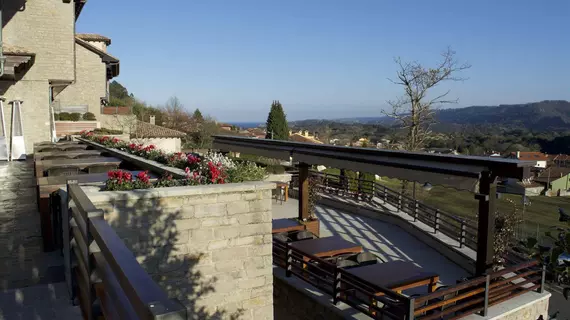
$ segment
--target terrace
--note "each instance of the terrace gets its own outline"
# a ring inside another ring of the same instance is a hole
[[[175,319],[237,317],[247,319],[315,318],[317,310],[324,318],[429,319],[471,317],[482,319],[529,311],[545,314],[549,294],[544,291],[544,273],[535,263],[512,256],[502,270],[492,271],[494,216],[493,199],[496,175],[522,179],[534,163],[511,160],[493,160],[471,157],[428,155],[311,145],[300,143],[217,136],[214,143],[217,149],[299,161],[299,170],[290,185],[290,200],[283,202],[270,198],[270,191],[276,183],[254,182],[223,185],[179,187],[113,192],[99,190],[107,178],[103,173],[77,173],[99,166],[119,167],[134,172],[150,170],[152,180],[166,173],[176,177],[185,177],[184,171],[85,139],[77,141],[36,147],[35,166],[19,176],[7,175],[8,182],[17,178],[30,179],[33,172],[36,176],[37,203],[41,219],[42,247],[49,259],[33,261],[43,271],[48,263],[65,270],[65,282],[22,291],[30,297],[43,290],[56,292],[56,298],[47,306],[28,298],[23,304],[8,296],[2,301],[13,301],[13,315],[24,317],[25,311],[40,319],[51,319],[55,313],[74,320],[79,314],[70,301],[74,298],[85,318],[157,319],[169,316]],[[317,221],[302,221],[309,218],[308,187],[310,177],[318,176],[309,166],[321,164],[478,192],[480,218],[477,224],[462,220],[377,184],[370,185],[360,179],[348,181],[346,177],[320,176],[323,197],[316,209]],[[343,267],[357,252],[370,252],[379,258],[372,264]],[[293,241],[301,233],[287,229],[312,230],[319,238]],[[271,237],[280,221],[285,221],[285,237]],[[63,164],[73,167],[74,173],[57,176]],[[271,176],[266,179],[284,186],[282,177]],[[46,276],[40,283],[62,281]],[[56,155],[69,159],[45,159]],[[56,173],[42,178],[45,171]],[[15,196],[9,199],[16,204],[19,199]],[[362,272],[369,269],[386,271]]]

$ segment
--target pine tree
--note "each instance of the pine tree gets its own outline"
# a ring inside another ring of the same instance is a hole
[[[267,131],[266,136],[267,139],[286,140],[290,139],[289,138],[289,130],[287,120],[281,104],[278,100],[274,100],[271,106],[271,108],[267,119],[266,128]]]
[[[204,119],[200,110],[197,108],[194,112],[192,118],[197,121],[199,122],[203,122],[204,120]]]

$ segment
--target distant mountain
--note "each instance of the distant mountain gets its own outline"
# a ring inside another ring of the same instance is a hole
[[[479,125],[494,125],[525,128],[540,131],[545,130],[570,129],[570,102],[566,101],[543,101],[531,103],[493,106],[475,106],[463,108],[441,110],[437,112],[437,118],[441,123]]]
[[[459,125],[489,126],[507,128],[524,128],[538,131],[557,130],[570,130],[570,102],[559,100],[547,100],[545,101],[521,104],[504,105],[494,106],[474,106],[462,108],[446,109],[439,110],[435,113],[439,123],[437,129],[443,130],[453,128]],[[306,123],[331,122],[335,122],[349,124],[380,124],[385,126],[389,126],[394,123],[394,119],[384,116],[382,117],[365,117],[345,118],[329,120],[309,120],[295,121],[293,124],[301,126]]]

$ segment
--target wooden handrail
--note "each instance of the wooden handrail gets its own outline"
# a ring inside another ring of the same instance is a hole
[[[93,319],[91,303],[94,299],[91,295],[94,284],[91,279],[91,273],[98,268],[103,284],[108,286],[105,290],[109,295],[105,301],[114,305],[103,307],[107,312],[114,310],[119,313],[119,317],[136,313],[137,319],[154,319],[166,314],[177,315],[179,319],[187,319],[186,308],[176,300],[169,299],[167,294],[159,287],[139,264],[131,252],[110,225],[103,218],[102,211],[96,208],[76,182],[70,180],[67,186],[68,192],[68,201],[74,201],[73,216],[78,223],[72,226],[75,244],[74,254],[79,256],[80,266],[78,274],[83,274],[83,285],[89,286],[81,291],[82,311],[87,319]],[[85,232],[83,235],[80,224],[84,224]],[[128,305],[124,305],[126,301]]]

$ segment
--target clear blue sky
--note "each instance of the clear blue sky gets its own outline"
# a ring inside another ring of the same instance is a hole
[[[379,116],[387,101],[400,95],[402,89],[386,80],[395,75],[396,67],[392,59],[396,56],[432,65],[438,60],[440,52],[449,45],[456,51],[458,59],[473,65],[465,74],[470,78],[467,82],[446,84],[454,98],[460,98],[459,106],[519,103],[551,99],[570,100],[570,0],[537,1],[529,0],[426,1],[336,0],[166,0],[90,0],[85,6],[77,24],[77,31],[99,33],[113,39],[108,51],[121,60],[121,75],[116,79],[142,100],[152,104],[163,104],[170,96],[177,95],[188,109],[198,108],[221,121],[265,121],[272,99],[280,99],[290,120],[366,116]]]

